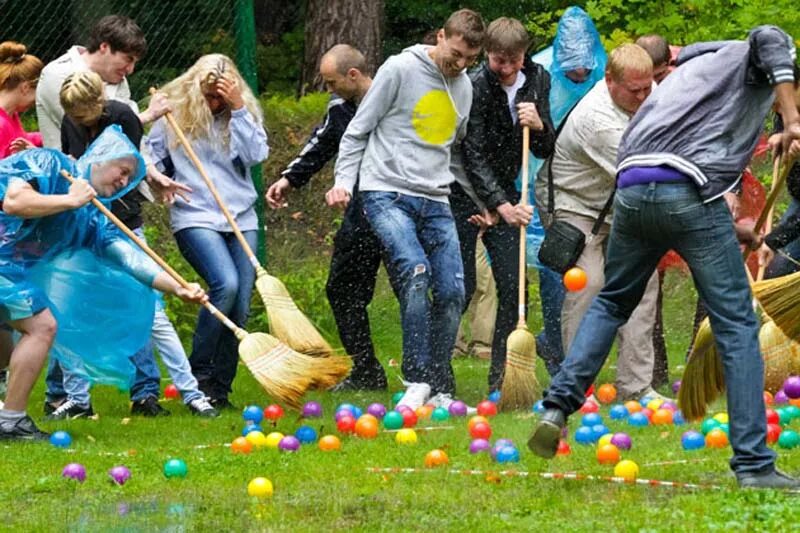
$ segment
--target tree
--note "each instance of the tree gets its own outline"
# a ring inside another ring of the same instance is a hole
[[[381,61],[384,17],[384,0],[307,0],[306,7],[305,43],[303,66],[298,93],[322,90],[324,85],[318,73],[320,57],[334,45],[340,43],[349,44],[361,50],[366,57],[368,71],[374,73]]]

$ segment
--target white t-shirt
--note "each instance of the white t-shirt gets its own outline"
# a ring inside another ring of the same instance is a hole
[[[515,81],[511,86],[500,85],[507,95],[510,112],[514,123],[518,123],[517,108],[516,110],[515,100],[517,92],[524,84],[526,80],[525,74],[520,70]]]

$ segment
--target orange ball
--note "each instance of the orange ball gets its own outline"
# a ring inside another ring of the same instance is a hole
[[[705,438],[706,447],[711,448],[725,448],[728,444],[728,436],[722,429],[716,428],[709,431]]]
[[[563,282],[567,290],[573,292],[581,291],[587,285],[587,276],[585,271],[578,267],[573,267],[566,272],[563,277]]]
[[[673,412],[668,409],[659,409],[654,412],[650,418],[652,424],[657,425],[669,425],[673,423]]]
[[[237,454],[249,454],[252,450],[253,446],[251,442],[244,437],[237,437],[231,444],[231,449],[232,453]]]
[[[770,392],[765,390],[763,393],[764,402],[766,406],[770,406],[773,405],[774,401],[774,397],[773,396]],[[790,402],[791,404],[791,399]]]
[[[629,401],[624,403],[624,405],[627,409],[629,414],[631,414],[642,411],[643,408],[639,402],[635,401]]]
[[[378,423],[376,418],[370,415],[363,415],[356,421],[355,430],[356,435],[362,438],[372,439],[378,436]]]
[[[596,396],[599,401],[604,404],[610,404],[616,399],[617,391],[614,385],[606,383],[600,386],[596,391]]]
[[[793,406],[800,407],[800,398],[795,398],[797,399],[789,399],[789,404]]]
[[[489,420],[485,417],[481,415],[474,415],[469,419],[468,424],[468,429],[470,432],[475,425],[475,424],[480,423],[484,423],[489,424]]]
[[[418,420],[423,420],[430,419],[433,411],[434,407],[430,405],[423,405],[416,409],[415,413],[417,416]]]
[[[619,462],[621,458],[620,449],[619,451],[618,447],[612,444],[606,444],[600,447],[599,447],[596,453],[597,459],[600,464],[615,464]]]
[[[333,435],[326,435],[320,439],[318,444],[319,448],[323,451],[337,451],[341,449],[341,441],[337,436]]]
[[[424,463],[427,468],[432,468],[449,464],[449,459],[447,455],[443,450],[439,449],[435,449],[427,453],[424,460]]]

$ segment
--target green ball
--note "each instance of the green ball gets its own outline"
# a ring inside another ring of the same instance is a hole
[[[721,423],[720,425],[719,423],[718,429],[722,430],[723,431],[729,436],[729,424],[727,423]]]
[[[790,405],[784,408],[784,409],[789,415],[791,420],[795,419],[800,418],[800,407],[798,407],[794,405]]]
[[[712,418],[708,418],[701,424],[701,432],[706,435],[713,429],[720,427],[721,423]]]
[[[186,463],[183,460],[174,458],[169,460],[165,463],[163,468],[164,474],[167,478],[183,478],[187,476],[188,470]]]
[[[390,411],[386,413],[383,419],[383,424],[385,429],[392,430],[400,429],[403,425],[403,418],[402,414],[396,411]]]
[[[792,430],[787,429],[782,431],[779,437],[778,441],[778,445],[782,448],[787,449],[791,449],[797,447],[800,443],[800,434]]]
[[[783,426],[790,423],[792,419],[791,413],[785,408],[779,408],[775,410],[779,416],[779,425]]]
[[[438,407],[433,410],[431,417],[433,421],[447,421],[450,416],[448,410],[442,407]]]
[[[404,391],[398,391],[392,395],[392,403],[393,405],[397,405],[397,404],[402,398],[404,394]]]

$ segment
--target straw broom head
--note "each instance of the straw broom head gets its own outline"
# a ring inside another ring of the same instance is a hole
[[[800,344],[791,340],[777,327],[773,321],[763,323],[759,333],[759,342],[764,362],[764,389],[773,394],[780,390],[786,378],[792,374],[792,367],[793,359],[800,355]]]
[[[524,409],[529,410],[542,392],[535,373],[536,365],[536,354],[535,339],[532,333],[525,327],[518,326],[509,336],[507,342],[506,363],[498,408],[502,411],[508,411]]]
[[[753,294],[758,300],[767,315],[771,317],[777,327],[790,339],[800,339],[800,300],[797,296],[800,292],[800,272],[789,275],[757,282],[752,285]]]
[[[725,390],[724,372],[721,359],[718,353],[708,317],[700,325],[682,378],[678,396],[678,401],[682,412],[687,420],[699,420],[705,415],[707,406],[718,398]]]

